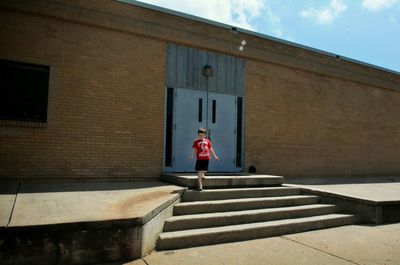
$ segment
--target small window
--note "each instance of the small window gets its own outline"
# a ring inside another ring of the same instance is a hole
[[[202,122],[202,118],[203,104],[203,99],[201,98],[199,98],[198,111],[198,122],[202,123],[200,122]]]
[[[216,100],[213,100],[212,103],[212,123],[215,124],[216,122]]]
[[[49,77],[49,67],[47,66],[37,65],[4,60],[0,60],[0,119],[3,120],[26,121],[47,122],[48,85]]]

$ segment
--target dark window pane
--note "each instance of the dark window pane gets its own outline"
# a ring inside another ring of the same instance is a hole
[[[0,60],[0,119],[12,120],[35,121],[46,122],[47,120],[48,83],[49,77],[49,67],[8,61],[4,60]]]
[[[213,100],[212,103],[212,123],[215,124],[216,122],[216,100]]]
[[[198,121],[201,122],[202,122],[202,116],[203,106],[203,102],[202,98],[199,98],[198,114]]]

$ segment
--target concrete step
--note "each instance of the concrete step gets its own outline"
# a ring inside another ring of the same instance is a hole
[[[307,205],[288,207],[273,208],[267,209],[246,210],[242,211],[224,212],[177,216],[172,217],[166,220],[164,227],[164,231],[167,232],[183,230],[233,225],[258,222],[262,222],[274,220],[304,217],[319,215],[330,214],[335,213],[337,209],[335,205],[325,204],[315,204],[311,205]]]
[[[258,209],[276,207],[295,206],[297,205],[314,204],[318,203],[320,197],[312,195],[296,195],[294,196],[273,197],[265,198],[253,198],[235,199],[221,200],[205,201],[187,202],[179,203],[174,206],[173,215],[183,215],[204,213],[238,211],[243,210]]]
[[[301,218],[280,220],[274,221],[235,225],[218,227],[187,230],[171,232],[164,232],[159,236],[157,250],[163,250],[192,247],[197,246],[240,241],[282,235],[332,227],[347,225],[357,222],[357,217],[353,215],[337,214],[328,214],[330,215],[317,216]]]
[[[202,192],[191,190],[186,191],[183,196],[183,202],[201,201],[214,200],[219,200],[239,198],[244,198],[267,197],[283,196],[294,195],[299,195],[301,191],[301,188],[287,187],[259,187],[257,188],[245,188],[223,189],[213,189],[203,190]]]
[[[214,176],[206,176],[203,182],[203,188],[210,188],[233,187],[259,187],[276,186],[280,186],[283,182],[284,178],[280,176],[264,175],[216,175],[218,176],[212,175]],[[165,174],[161,176],[161,180],[172,183],[178,185],[188,187],[197,187],[197,175],[191,174],[174,174]]]

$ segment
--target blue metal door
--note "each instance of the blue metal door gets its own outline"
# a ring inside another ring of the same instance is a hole
[[[233,172],[237,171],[235,158],[236,154],[236,110],[235,106],[236,104],[236,97],[231,95],[218,94],[214,93],[209,93],[208,98],[208,127],[207,125],[208,132],[208,136],[212,143],[215,151],[219,158],[218,162],[212,158],[210,162],[210,171],[217,172]]]
[[[208,129],[208,135],[213,145],[214,149],[220,160],[216,162],[213,157],[211,158],[209,172],[234,172],[242,170],[236,167],[236,121],[237,115],[236,100],[235,96],[188,89],[178,89],[175,90],[174,126],[173,139],[173,153],[172,170],[175,172],[194,172],[194,168],[195,160],[190,159],[193,141],[197,138],[197,129],[201,127]]]

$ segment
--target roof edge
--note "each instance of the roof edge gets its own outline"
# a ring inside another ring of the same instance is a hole
[[[243,33],[248,35],[253,36],[272,41],[295,47],[317,53],[334,58],[334,59],[346,61],[368,67],[383,71],[400,76],[400,72],[358,60],[330,52],[322,50],[305,45],[293,42],[278,38],[265,34],[249,30],[232,25],[227,24],[220,22],[207,19],[193,15],[170,9],[146,3],[134,0],[115,0],[122,3],[129,4],[156,11],[180,17],[199,22],[204,23],[226,29],[235,31],[239,33]]]

